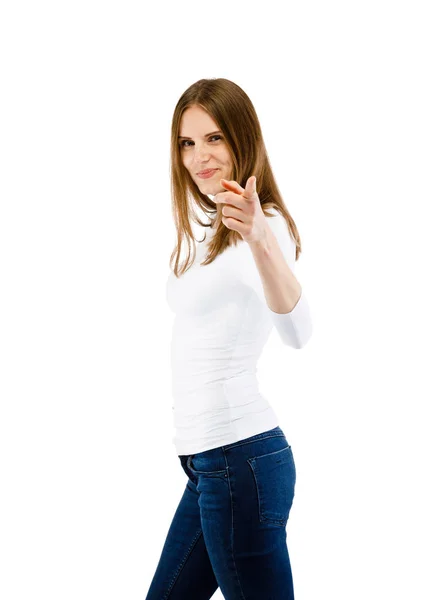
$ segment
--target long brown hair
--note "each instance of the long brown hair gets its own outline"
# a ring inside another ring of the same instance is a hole
[[[186,271],[193,263],[195,256],[191,257],[191,247],[190,240],[195,241],[191,225],[192,221],[204,227],[209,227],[200,221],[194,207],[193,202],[207,215],[217,211],[218,227],[208,246],[208,252],[202,265],[209,264],[230,245],[234,245],[243,239],[238,232],[228,229],[221,221],[222,203],[216,204],[206,195],[201,192],[182,163],[178,138],[182,115],[186,109],[192,106],[198,106],[205,110],[217,124],[222,133],[233,163],[231,179],[237,181],[243,188],[251,175],[256,175],[256,188],[265,216],[272,216],[264,210],[273,207],[286,219],[291,234],[296,244],[296,261],[301,251],[301,242],[297,228],[283,200],[274,177],[265,146],[258,117],[251,101],[246,93],[235,83],[225,78],[200,79],[190,86],[182,95],[178,101],[173,114],[171,130],[171,186],[172,212],[177,234],[177,243],[170,257],[170,269],[174,258],[174,274],[178,277]],[[189,243],[189,253],[183,265],[179,267],[183,237]]]

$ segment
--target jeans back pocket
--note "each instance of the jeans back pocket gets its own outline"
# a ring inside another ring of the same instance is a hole
[[[257,490],[259,518],[260,522],[269,523],[282,526],[286,526],[293,500],[295,491],[296,473],[295,465],[292,450],[290,444],[284,448],[277,451],[247,459],[253,473]]]

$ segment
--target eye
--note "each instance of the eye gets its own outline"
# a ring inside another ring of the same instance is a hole
[[[182,140],[180,143],[180,147],[185,148],[190,147],[185,145],[186,143],[190,144],[190,145],[194,143],[190,140]],[[222,136],[217,134],[217,135],[212,136],[208,139],[211,140],[217,141],[222,139]]]

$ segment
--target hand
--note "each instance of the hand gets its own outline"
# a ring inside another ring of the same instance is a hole
[[[246,242],[250,243],[265,240],[268,225],[260,203],[259,197],[256,190],[256,180],[255,176],[251,176],[247,181],[245,189],[235,181],[230,181],[223,179],[219,180],[221,184],[226,190],[215,195],[214,200],[217,203],[223,203],[222,214],[222,221],[224,225],[230,229],[238,232]]]

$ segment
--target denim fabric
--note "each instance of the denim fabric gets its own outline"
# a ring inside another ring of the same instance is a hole
[[[292,449],[280,427],[272,429],[237,442],[196,454],[179,456],[182,467],[188,478],[186,486],[170,526],[160,558],[147,595],[146,600],[208,600],[219,587],[226,600],[294,600],[292,573],[286,540],[286,527],[295,492],[296,472]]]

